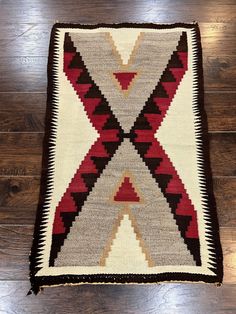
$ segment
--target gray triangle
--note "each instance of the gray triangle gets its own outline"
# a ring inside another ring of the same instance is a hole
[[[114,54],[111,43],[109,42],[107,33],[69,33],[77,50],[81,55],[87,69],[92,78],[98,86],[102,93],[108,101],[111,107],[113,112],[119,121],[125,132],[129,131],[141,110],[156,86],[173,52],[176,48],[181,33],[178,31],[167,33],[142,33],[142,39],[133,59],[133,63],[129,67],[128,71],[133,72],[139,72],[127,97],[116,86],[112,77],[114,72],[120,71],[120,67]]]

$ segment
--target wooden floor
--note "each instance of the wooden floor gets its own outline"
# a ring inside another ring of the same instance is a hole
[[[147,0],[126,1],[122,0],[67,0],[0,0],[0,313],[30,313],[34,314],[59,313],[156,313],[160,314],[197,313],[236,313],[236,134],[236,0],[167,0],[163,1]],[[199,22],[202,35],[205,83],[205,105],[208,116],[211,157],[214,179],[214,187],[218,208],[224,257],[225,271],[224,285],[220,289],[210,285],[198,284],[167,284],[144,286],[90,286],[46,288],[39,296],[26,296],[30,287],[28,279],[28,256],[31,245],[33,228],[38,197],[43,137],[44,133],[44,118],[46,99],[46,86],[47,82],[46,69],[50,29],[55,21],[66,22],[92,23],[105,22],[109,23],[120,22],[190,22],[195,20]]]

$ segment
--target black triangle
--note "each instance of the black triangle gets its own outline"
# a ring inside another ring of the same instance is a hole
[[[162,158],[145,158],[146,163],[147,162],[149,168],[153,173],[157,168],[157,166],[158,168],[162,160]]]
[[[151,142],[145,143],[147,142],[143,143],[145,142],[136,142],[135,145],[135,147],[140,155],[143,156],[144,156],[152,143]]]
[[[167,186],[172,177],[172,175],[164,174],[155,174],[155,177],[163,193],[164,192],[165,192]]]
[[[105,167],[110,160],[112,158],[108,157],[98,157],[92,156],[91,158],[94,162],[95,165],[99,172],[102,172]]]
[[[88,73],[83,71],[79,77],[76,82],[78,84],[91,84],[91,81],[89,75],[87,74]]]
[[[178,56],[178,54],[175,50],[172,55],[168,65],[170,69],[171,68],[183,68],[183,65]]]
[[[98,87],[94,84],[93,83],[91,87],[85,96],[85,98],[102,98],[101,94]],[[90,83],[92,83],[90,78],[89,84]]]
[[[165,197],[167,198],[168,202],[170,205],[172,209],[173,210],[175,211],[179,203],[182,196],[181,194],[167,193],[165,193]]]
[[[71,195],[72,196],[75,203],[77,207],[77,209],[79,212],[84,204],[85,199],[86,200],[88,193],[86,192],[72,192]]]
[[[113,156],[117,149],[120,144],[120,142],[103,142],[103,144],[107,152],[110,156]]]
[[[162,75],[161,77],[161,81],[164,82],[176,82],[176,81],[173,75],[169,69],[166,69]]]
[[[146,105],[142,111],[142,113],[158,114],[161,114],[161,112],[157,105],[152,101],[148,101],[146,104]]]
[[[52,234],[52,242],[51,249],[50,253],[49,266],[54,266],[54,262],[56,258],[61,246],[63,245],[65,237],[65,234]]]
[[[137,129],[140,130],[152,130],[152,128],[149,123],[145,116],[141,115],[142,116],[138,116],[137,120],[135,122],[134,126],[137,131]]]
[[[97,106],[96,107],[93,113],[95,115],[102,115],[109,114],[110,116],[111,112],[110,107],[108,105],[105,101],[101,101],[103,102],[99,102],[101,103]]]
[[[70,63],[69,68],[81,68],[83,65],[81,61],[81,60],[80,56],[77,52],[73,58]]]
[[[112,114],[107,120],[103,127],[103,130],[118,129],[120,129],[120,125],[117,120]]]
[[[66,229],[66,233],[68,233],[70,228],[71,227],[73,222],[75,219],[75,217],[79,214],[76,212],[62,212],[61,215],[64,225]]]
[[[201,266],[202,265],[201,261],[200,250],[200,246],[199,239],[190,238],[186,238],[185,241],[186,244],[193,256],[197,266]]]
[[[191,218],[191,216],[187,216],[177,215],[175,214],[175,210],[174,210],[171,208],[172,213],[174,214],[174,219],[175,217],[178,227],[179,231],[181,232],[181,236],[184,237],[185,237],[185,233],[189,225]]]
[[[157,88],[156,88],[154,97],[165,98],[169,98],[168,94],[167,93],[161,83],[158,83]]]
[[[187,34],[186,32],[182,32],[182,34],[178,43],[177,50],[180,52],[186,52],[188,51],[187,40]]]
[[[82,176],[82,177],[87,187],[90,189],[94,186],[94,184],[96,181],[99,175],[96,173],[85,173],[80,175]]]
[[[73,53],[76,52],[76,48],[74,46],[70,36],[68,32],[66,34],[65,32],[64,45],[64,51],[67,52]]]

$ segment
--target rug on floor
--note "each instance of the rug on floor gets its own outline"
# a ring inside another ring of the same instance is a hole
[[[75,24],[55,24],[52,30],[48,66],[48,95],[40,197],[30,260],[31,291],[37,293],[41,288],[54,285],[92,283],[152,283],[176,281],[181,282],[203,282],[219,284],[223,281],[222,256],[209,160],[206,117],[203,106],[203,78],[201,45],[198,24],[138,24],[124,23],[120,24],[79,25]]]

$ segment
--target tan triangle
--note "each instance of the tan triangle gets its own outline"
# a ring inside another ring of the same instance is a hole
[[[150,267],[154,266],[154,264],[143,241],[139,232],[134,218],[129,210],[130,209],[123,209],[119,214],[115,224],[114,223],[112,235],[108,241],[99,264],[102,266],[112,267],[116,268],[116,263],[119,268],[123,265],[126,269],[130,266],[133,267],[133,263],[137,263],[141,266],[142,265],[145,267],[149,266]]]
[[[136,29],[135,32],[129,32],[129,37],[127,41],[127,34],[121,30],[119,28],[119,32],[115,31],[108,33],[109,35],[109,40],[112,46],[114,54],[117,58],[118,59],[118,63],[125,68],[129,67],[132,64],[134,56],[139,45],[142,37],[142,33]]]

